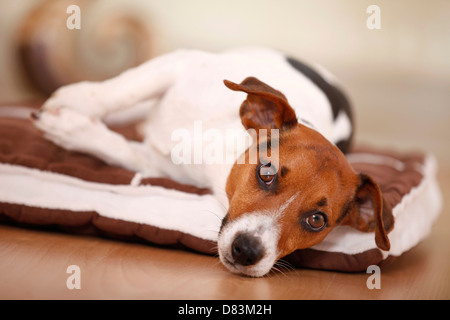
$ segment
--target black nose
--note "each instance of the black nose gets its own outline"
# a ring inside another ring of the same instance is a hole
[[[264,250],[260,238],[255,237],[244,233],[240,233],[234,240],[232,244],[232,256],[235,262],[243,266],[247,266],[256,264],[264,255]]]

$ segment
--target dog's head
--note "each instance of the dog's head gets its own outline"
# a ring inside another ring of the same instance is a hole
[[[310,247],[322,241],[336,225],[347,225],[366,232],[375,232],[376,245],[383,250],[389,250],[390,246],[387,232],[393,228],[393,217],[390,209],[383,200],[379,187],[369,176],[355,172],[341,151],[316,131],[303,125],[298,122],[294,111],[283,94],[255,78],[247,78],[240,84],[224,81],[226,86],[233,90],[247,92],[247,98],[239,109],[242,123],[246,129],[254,129],[256,133],[256,141],[243,156],[245,161],[234,164],[227,181],[226,190],[229,201],[229,211],[223,220],[218,240],[219,256],[224,265],[232,272],[256,277],[265,275],[279,259],[298,249]],[[257,154],[257,163],[249,162],[252,152]],[[258,132],[269,132],[266,137]]]

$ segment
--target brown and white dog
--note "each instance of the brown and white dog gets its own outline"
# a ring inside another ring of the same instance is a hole
[[[61,88],[46,102],[40,112],[33,115],[35,125],[42,130],[49,139],[66,148],[91,154],[111,164],[121,166],[147,176],[165,176],[180,182],[210,188],[217,198],[226,203],[227,212],[218,235],[219,258],[230,271],[250,276],[262,276],[268,273],[277,260],[298,249],[310,247],[322,241],[336,225],[348,225],[365,232],[374,232],[376,243],[381,250],[389,250],[390,245],[387,234],[393,227],[393,216],[384,201],[379,188],[369,176],[355,173],[344,154],[349,148],[353,134],[352,115],[348,102],[329,73],[318,66],[319,72],[277,51],[263,48],[245,48],[218,54],[189,50],[176,51],[151,60],[112,79],[102,82],[83,82]],[[104,122],[114,117],[125,121],[141,117],[146,120],[142,128],[143,142],[130,142],[107,128]],[[221,144],[212,146],[203,142],[223,133]],[[248,143],[229,146],[226,142],[249,138]],[[207,162],[202,155],[210,153],[222,156]],[[187,135],[188,139],[181,139],[180,131]],[[195,161],[182,161],[190,158],[192,152]]]

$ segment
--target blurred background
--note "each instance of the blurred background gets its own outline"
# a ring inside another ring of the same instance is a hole
[[[306,61],[314,61],[326,67],[340,79],[355,108],[357,142],[401,150],[416,150],[435,153],[441,163],[450,163],[449,139],[450,128],[450,0],[423,1],[419,0],[314,0],[230,0],[224,1],[208,0],[54,0],[0,0],[0,104],[43,99],[59,86],[84,79],[101,80],[115,75],[152,57],[181,47],[219,51],[242,45],[262,45],[277,48]],[[72,4],[80,6],[81,29],[69,30],[66,24],[71,15],[66,10]],[[377,5],[380,9],[381,29],[368,29],[366,22],[373,13],[366,13],[369,5]]]

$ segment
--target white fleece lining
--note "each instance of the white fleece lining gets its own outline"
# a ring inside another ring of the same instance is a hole
[[[207,240],[216,241],[222,218],[226,212],[226,204],[221,204],[211,195],[196,195],[154,186],[113,185],[91,182],[55,173],[47,172],[15,165],[0,164],[0,202],[52,209],[63,209],[73,211],[94,211],[105,217],[150,225],[164,229],[180,231]],[[436,172],[436,160],[428,155],[421,170],[424,175],[420,184],[412,189],[393,210],[395,218],[395,226],[389,237],[391,244],[390,255],[398,256],[413,247],[427,236],[440,211],[442,203],[441,195],[435,178]],[[313,247],[313,249],[332,252],[340,252],[351,255],[376,248],[373,233],[363,233],[349,227],[336,227],[321,243]],[[377,164],[383,164],[398,167],[398,163],[393,162],[392,158],[379,155],[353,155],[353,160],[362,159],[367,163],[371,159]]]
[[[155,226],[163,229],[174,230],[193,235],[202,239],[216,241],[222,217],[225,213],[224,208],[215,198],[210,195],[201,196],[155,186],[111,185],[84,181],[79,179],[59,174],[7,164],[0,164],[0,202],[10,203],[50,209],[62,209],[76,212],[85,211],[94,211],[105,217]]]

